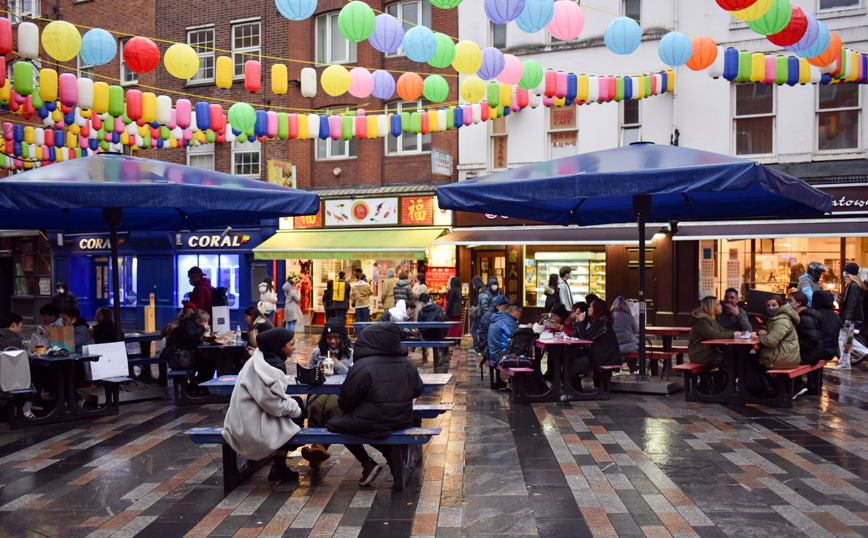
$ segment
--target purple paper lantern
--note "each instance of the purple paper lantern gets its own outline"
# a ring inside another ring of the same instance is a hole
[[[783,48],[792,52],[797,52],[808,49],[810,47],[816,42],[820,34],[820,29],[818,21],[815,16],[808,12],[804,12],[808,20],[807,28],[805,33],[801,39],[796,43],[792,45],[783,47]]]
[[[387,14],[381,14],[376,17],[374,33],[367,39],[372,47],[381,52],[389,54],[397,51],[400,47],[403,41],[404,33],[402,23],[392,16]]]
[[[505,24],[516,19],[521,13],[525,6],[525,0],[484,0],[484,9],[487,16],[494,24]]]
[[[487,47],[482,50],[482,65],[476,74],[483,80],[490,80],[495,78],[503,71],[505,64],[504,55],[497,49],[493,47]]]
[[[379,99],[389,99],[394,95],[396,87],[396,83],[391,73],[383,70],[377,70],[372,74],[374,83],[371,95]]]

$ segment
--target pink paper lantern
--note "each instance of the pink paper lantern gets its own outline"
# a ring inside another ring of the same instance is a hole
[[[58,92],[61,104],[68,106],[75,106],[78,100],[77,79],[75,75],[71,73],[64,73],[59,76],[58,83]]]
[[[505,54],[504,59],[505,63],[502,71],[496,78],[499,83],[512,85],[517,84],[521,79],[523,75],[523,66],[521,60],[510,54]]]
[[[771,55],[765,55],[765,75],[762,81],[763,84],[771,84],[775,82],[776,76],[776,60],[775,56]]]
[[[575,39],[580,35],[584,27],[585,19],[583,12],[579,5],[569,0],[558,0],[555,4],[554,16],[552,20],[546,27],[549,33],[554,37],[560,40],[567,41]]]
[[[331,140],[337,140],[341,138],[342,132],[342,120],[341,116],[335,115],[329,116],[329,132]]]
[[[560,98],[565,98],[568,92],[568,74],[564,72],[557,72],[557,87],[555,97]]]
[[[463,125],[468,126],[472,124],[472,105],[465,105],[463,108]]]
[[[599,94],[598,101],[605,101],[609,100],[609,87],[608,82],[606,77],[599,77],[597,80],[599,90]]]
[[[350,82],[349,93],[353,96],[359,98],[365,98],[369,96],[373,90],[374,86],[374,79],[372,74],[367,69],[360,67],[352,69],[349,73],[350,77]]]
[[[266,134],[268,138],[276,138],[278,134],[279,118],[277,112],[273,111],[267,111],[267,130]]]
[[[548,96],[543,96],[543,97],[542,101],[544,106],[549,107],[555,106],[554,105],[554,97]]]
[[[187,129],[191,124],[191,118],[192,106],[190,101],[186,99],[177,100],[175,109],[176,115],[175,117],[177,126],[183,129]]]

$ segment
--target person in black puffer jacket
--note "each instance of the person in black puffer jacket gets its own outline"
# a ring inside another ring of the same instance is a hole
[[[813,308],[807,307],[808,299],[807,295],[799,290],[788,295],[788,302],[793,309],[798,314],[800,321],[796,326],[796,331],[798,336],[801,365],[815,365],[822,359],[823,347],[823,316]],[[809,391],[809,387],[805,384],[804,376],[799,376],[794,379],[794,395],[793,399]],[[822,290],[816,290],[813,298]]]
[[[413,291],[408,279],[408,273],[402,272],[398,275],[398,279],[394,286],[393,291],[394,299],[396,303],[400,300],[404,300],[406,304],[416,303],[417,296]]]
[[[463,301],[461,288],[462,284],[459,277],[450,277],[450,288],[447,296],[445,312],[450,321],[462,321]],[[463,328],[461,322],[449,329],[447,337],[454,338],[461,338],[463,334]]]
[[[593,341],[589,348],[581,348],[576,359],[571,361],[569,376],[575,389],[581,393],[581,375],[590,371],[597,366],[608,365],[617,365],[621,363],[620,347],[613,326],[613,316],[606,303],[599,299],[595,299],[590,306],[587,315],[579,313],[574,324],[573,334],[580,339]]]
[[[813,300],[813,308],[822,316],[822,338],[823,344],[821,358],[823,360],[829,361],[839,355],[838,343],[840,331],[843,327],[843,323],[840,317],[834,310],[834,297],[830,291],[823,290],[814,293]]]
[[[423,383],[414,364],[407,358],[408,350],[401,342],[401,330],[394,322],[372,324],[359,333],[353,351],[353,364],[341,388],[338,404],[342,412],[328,421],[326,425],[328,430],[373,439],[386,439],[391,433],[412,426],[413,416],[413,400],[423,394]],[[383,468],[370,458],[362,445],[346,445],[348,449],[364,467],[360,485],[369,485]],[[390,445],[372,445],[389,461],[391,450]]]

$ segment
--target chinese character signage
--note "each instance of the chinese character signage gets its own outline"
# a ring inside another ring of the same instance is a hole
[[[565,107],[549,107],[550,121],[550,131],[560,130],[577,129],[577,122],[576,105]]]
[[[316,215],[298,216],[294,217],[294,229],[317,228],[321,228],[323,225],[322,217],[323,213],[321,209]]]
[[[271,183],[289,187],[295,188],[296,182],[293,165],[291,163],[277,160],[268,160],[267,163],[268,181]]]
[[[343,199],[328,200],[324,201],[325,217],[325,223],[326,227],[340,226],[398,225],[398,197],[389,198]]]
[[[567,131],[563,132],[554,132],[550,133],[551,141],[551,158],[552,160],[564,157],[572,156],[577,154],[577,131]]]
[[[493,167],[496,169],[505,169],[508,167],[507,154],[507,137],[505,136],[493,137],[494,143],[494,163]]]
[[[407,197],[401,198],[401,223],[404,225],[429,225],[433,224],[433,198],[429,196],[423,196],[421,197]]]
[[[456,271],[454,267],[429,267],[425,275],[426,279],[426,284],[430,291],[449,290],[449,279],[454,276],[456,276]]]
[[[516,301],[521,299],[522,290],[521,285],[521,273],[523,266],[522,245],[509,245],[507,248],[507,257],[506,286],[505,294],[510,301]]]

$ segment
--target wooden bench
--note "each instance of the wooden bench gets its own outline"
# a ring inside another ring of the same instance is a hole
[[[142,370],[143,375],[147,373],[146,379],[152,379],[149,368],[145,367],[155,364],[159,365],[159,378],[155,380],[159,385],[164,387],[168,386],[168,361],[158,356],[149,357],[128,358],[128,363],[130,371],[130,377],[135,377],[133,368],[138,365]]]
[[[671,351],[675,354],[677,364],[683,364],[685,355],[688,353],[688,346],[674,345],[671,347]],[[646,350],[654,352],[665,352],[663,345],[652,345],[650,346],[646,346]]]
[[[217,395],[209,393],[203,396],[198,396],[190,395],[188,391],[190,387],[189,377],[193,372],[190,370],[179,370],[168,370],[168,378],[172,379],[174,399],[176,406],[209,404],[216,403],[229,403],[231,395]]]
[[[676,351],[672,351],[668,352],[660,350],[658,351],[646,348],[645,357],[647,361],[662,361],[664,364],[660,375],[663,377],[671,367],[671,361],[672,357],[680,354]],[[623,356],[628,359],[639,359],[639,351],[624,354]],[[651,374],[656,376],[657,365],[656,363],[651,363]]]
[[[811,395],[819,395],[821,391],[822,379],[822,370],[827,362],[821,360],[815,365],[801,365],[792,369],[774,369],[768,370],[768,374],[772,377],[778,390],[778,394],[775,398],[767,399],[758,399],[754,398],[748,403],[758,403],[775,407],[791,408],[793,406],[794,386],[794,379],[803,375],[809,375],[809,387],[812,381],[811,376],[816,374],[817,378],[812,379],[816,382],[817,388],[808,392]]]
[[[384,440],[373,440],[329,431],[324,428],[303,428],[290,440],[294,445],[319,444],[382,444],[393,445],[389,463],[393,476],[393,490],[402,491],[421,462],[421,450],[412,449],[428,443],[433,436],[441,433],[442,428],[430,428],[412,427],[394,433]],[[250,461],[243,457],[239,466],[238,455],[225,441],[222,436],[222,428],[195,428],[184,432],[196,444],[222,444],[224,483],[224,491],[230,491],[269,461],[271,457],[256,461]]]
[[[584,401],[591,400],[610,400],[610,384],[613,373],[620,371],[621,365],[605,365],[593,367],[593,382],[596,389],[592,392],[584,392],[578,397],[566,394],[570,400]],[[533,373],[533,368],[522,367],[518,368],[503,367],[499,363],[495,368],[508,374],[512,379],[512,403],[529,403],[533,401],[533,395],[527,395],[524,385],[524,374]],[[505,386],[498,377],[496,381],[498,387],[493,386],[495,382],[492,378],[492,391]],[[490,369],[490,375],[493,375],[493,369],[490,362],[486,361]]]
[[[700,375],[710,371],[710,364],[694,363],[689,362],[672,366],[673,370],[682,372],[684,376],[685,401],[698,401],[698,396],[697,387]]]

